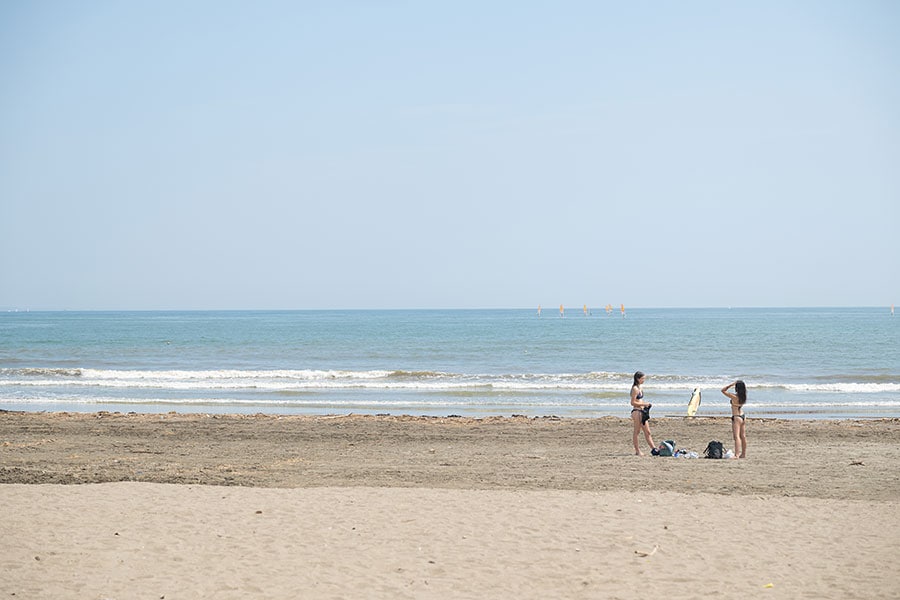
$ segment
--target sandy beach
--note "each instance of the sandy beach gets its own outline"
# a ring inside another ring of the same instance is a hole
[[[804,598],[896,598],[900,593],[900,420],[824,421],[750,420],[748,459],[718,461],[631,456],[631,423],[626,419],[435,418],[388,416],[268,416],[0,413],[0,496],[7,513],[0,526],[0,596],[20,598],[576,598],[695,597]],[[714,438],[732,444],[727,419],[653,419],[653,436],[699,452]]]

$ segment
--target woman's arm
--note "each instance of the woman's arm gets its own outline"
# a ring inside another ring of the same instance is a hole
[[[729,389],[736,385],[736,382],[733,382],[722,388],[721,392],[732,400],[738,400],[738,398],[735,394],[728,392]]]

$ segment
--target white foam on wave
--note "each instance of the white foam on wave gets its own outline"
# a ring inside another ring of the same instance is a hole
[[[57,405],[65,407],[111,405],[151,408],[155,406],[190,407],[216,407],[216,411],[228,412],[228,407],[259,407],[303,412],[315,409],[326,409],[332,411],[375,410],[421,410],[431,414],[461,412],[484,409],[502,409],[508,412],[559,411],[563,414],[588,412],[600,415],[607,414],[628,417],[629,407],[620,400],[571,399],[546,397],[527,400],[519,398],[512,402],[493,396],[487,396],[456,401],[451,397],[430,400],[422,397],[379,398],[363,397],[350,398],[319,396],[304,398],[237,398],[225,396],[194,398],[187,397],[71,396],[65,395],[56,397],[32,397],[0,398],[0,405]],[[849,412],[862,415],[894,414],[900,407],[900,400],[881,401],[789,402],[780,401],[759,403],[747,408],[751,418],[776,414],[803,414],[810,413],[837,414]],[[653,414],[658,417],[681,415],[686,408],[686,403],[662,400],[653,402]],[[700,411],[707,416],[727,416],[726,406],[704,406]]]
[[[81,377],[85,379],[108,380],[174,380],[251,380],[260,379],[269,380],[274,379],[306,381],[311,381],[341,379],[375,379],[389,376],[393,371],[373,370],[367,371],[325,370],[217,370],[199,371],[177,370],[144,371],[140,370],[110,370],[80,369]]]
[[[815,401],[804,401],[790,402],[778,401],[760,403],[756,405],[766,408],[803,409],[852,408],[868,409],[866,408],[900,408],[900,400],[854,401],[849,401],[838,400],[829,402]],[[746,409],[750,410],[751,406],[748,404]]]
[[[515,392],[570,391],[627,393],[632,383],[631,377],[620,373],[594,372],[583,374],[566,373],[554,374],[463,374],[440,372],[415,372],[380,370],[355,371],[302,369],[298,370],[108,370],[92,369],[46,370],[20,370],[18,377],[7,372],[0,379],[0,386],[14,386],[22,388],[83,388],[100,387],[120,389],[223,390],[302,391],[354,389],[393,390],[412,390],[430,392],[469,390],[489,390]],[[900,383],[886,382],[841,382],[807,383],[754,382],[747,387],[762,389],[783,389],[789,392],[872,394],[900,392]],[[663,393],[683,393],[696,387],[704,391],[716,391],[727,381],[715,378],[661,375],[645,384],[645,390]]]
[[[630,407],[620,401],[566,401],[559,399],[536,399],[524,401],[519,399],[513,404],[491,397],[455,401],[451,398],[429,400],[422,398],[379,398],[353,399],[320,396],[302,399],[207,397],[200,398],[178,397],[159,398],[155,397],[143,398],[127,397],[59,396],[52,398],[39,397],[31,398],[0,398],[0,404],[17,404],[44,403],[74,405],[122,405],[145,406],[164,405],[187,406],[270,406],[302,409],[312,407],[357,408],[389,408],[408,407],[462,409],[467,407],[504,406],[512,410],[533,408],[594,409],[606,412],[622,412],[626,417]],[[654,409],[678,409],[682,404],[659,402],[654,404]]]
[[[868,383],[846,382],[833,382],[835,383],[797,384],[769,384],[761,387],[779,387],[794,392],[844,393],[861,394],[900,392],[900,383]]]

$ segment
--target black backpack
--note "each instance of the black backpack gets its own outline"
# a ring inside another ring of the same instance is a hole
[[[711,441],[707,446],[704,452],[704,457],[711,459],[722,459],[724,456],[724,451],[723,444],[718,441]]]

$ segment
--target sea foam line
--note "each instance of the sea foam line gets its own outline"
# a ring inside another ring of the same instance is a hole
[[[501,398],[487,397],[455,401],[451,399],[430,400],[419,398],[388,399],[380,398],[331,398],[320,396],[305,398],[282,399],[269,397],[249,398],[214,397],[191,398],[185,397],[124,397],[63,395],[52,397],[30,397],[0,398],[0,405],[8,404],[25,405],[34,404],[83,405],[88,406],[99,405],[148,406],[159,405],[237,407],[244,406],[277,407],[301,410],[309,408],[360,409],[419,408],[423,409],[474,410],[487,407],[503,407],[513,412],[534,409],[552,409],[586,411],[597,411],[604,414],[621,414],[627,418],[629,412],[627,402],[617,400],[597,401],[593,400],[567,401],[560,399],[540,399],[507,401]],[[900,400],[883,401],[854,401],[812,402],[768,401],[754,404],[751,417],[773,411],[800,412],[826,412],[835,410],[862,409],[863,414],[889,409],[895,412],[900,406]],[[655,417],[680,414],[686,409],[686,402],[665,400],[652,403]],[[728,411],[725,405],[701,407],[701,413],[707,416],[724,416]]]
[[[0,369],[0,386],[37,387],[97,387],[142,389],[157,388],[177,390],[250,389],[291,391],[339,389],[364,389],[441,391],[487,389],[525,392],[552,390],[619,392],[627,394],[632,382],[630,374],[606,372],[572,373],[469,374],[436,371],[299,369],[295,370],[111,370],[83,368],[22,368],[18,369]],[[863,375],[865,381],[778,382],[749,380],[749,389],[780,389],[791,392],[867,394],[900,392],[900,383],[893,381],[874,381]],[[658,375],[645,385],[645,389],[663,392],[681,392],[695,388],[712,393],[731,380],[706,376]]]

